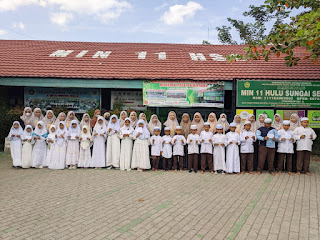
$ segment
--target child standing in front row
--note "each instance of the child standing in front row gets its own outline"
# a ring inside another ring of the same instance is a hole
[[[110,117],[110,120],[107,127],[108,140],[107,141],[106,165],[107,169],[117,168],[117,170],[120,166],[120,148],[121,148],[120,144],[120,140],[119,136],[120,132],[120,123],[117,116],[115,114]],[[124,110],[121,115],[126,114]]]
[[[292,158],[294,151],[294,147],[293,143],[295,142],[293,131],[289,130],[290,126],[290,121],[286,120],[282,122],[283,129],[278,130],[279,139],[278,140],[279,144],[278,145],[278,165],[277,167],[279,176],[281,174],[284,167],[284,159],[286,156],[286,164],[287,170],[289,175],[293,175],[292,170]]]
[[[91,146],[92,139],[88,125],[83,125],[82,130],[80,136],[80,151],[78,167],[84,168],[88,168],[92,166],[92,161],[90,148]]]
[[[35,142],[32,153],[32,161],[31,166],[35,168],[43,168],[43,165],[46,158],[47,149],[46,138],[48,134],[46,127],[43,121],[38,121],[35,129],[33,133],[34,140]]]
[[[137,124],[135,131],[133,133],[133,139],[135,140],[133,150],[131,167],[132,169],[137,168],[137,171],[141,172],[145,170],[145,169],[149,169],[151,168],[149,155],[149,143],[150,133],[147,129],[145,120],[141,119],[140,119]]]
[[[237,126],[238,125],[234,122],[230,124],[230,130],[231,131],[226,134],[226,172],[232,174],[230,173],[235,173],[239,174],[240,170],[240,162],[239,151],[240,137],[238,133],[236,132]]]
[[[49,128],[49,133],[46,140],[47,144],[47,152],[46,159],[44,163],[45,168],[46,167],[49,167],[51,161],[53,161],[54,154],[55,150],[56,134],[56,127],[55,125],[51,125]]]
[[[150,139],[151,150],[152,162],[152,170],[158,172],[158,166],[161,154],[162,154],[162,138],[160,135],[160,127],[154,127],[153,131],[154,133],[154,134]]]
[[[56,132],[56,140],[54,156],[50,163],[48,168],[51,169],[63,170],[66,166],[65,159],[66,161],[67,141],[67,130],[65,121],[61,121],[57,124],[58,128]]]
[[[131,127],[131,122],[130,118],[126,118],[124,121],[124,125],[120,130],[120,139],[122,139],[121,144],[120,164],[120,170],[125,170],[130,171],[131,169],[132,149],[133,144],[132,135],[134,130],[132,126]]]
[[[255,133],[251,130],[252,126],[252,122],[247,120],[244,124],[244,129],[240,134],[240,140],[241,144],[240,151],[241,162],[240,167],[240,174],[244,174],[245,173],[246,165],[248,170],[249,174],[254,174],[253,171],[254,147],[254,143],[256,140]]]
[[[170,171],[171,171],[172,163],[172,139],[170,135],[170,127],[165,127],[164,130],[165,135],[162,138],[163,142],[161,143],[163,144],[162,149],[162,161],[163,171],[169,170]]]
[[[22,165],[22,143],[21,139],[24,133],[22,128],[19,122],[17,121],[15,121],[12,126],[11,128],[8,137],[10,141],[11,139],[10,145],[11,155],[13,162],[13,167],[21,167]]]
[[[79,124],[77,120],[72,120],[67,135],[68,143],[66,157],[66,165],[69,165],[69,169],[76,169],[79,159],[79,153],[80,149],[79,148],[79,144],[80,134],[81,132]]]
[[[311,176],[309,169],[310,160],[313,142],[316,138],[317,136],[315,132],[312,128],[308,127],[309,125],[309,118],[305,117],[301,119],[301,126],[296,128],[294,131],[295,137],[297,141],[297,175],[300,175],[302,170],[303,170],[306,175]]]
[[[22,152],[22,168],[30,168],[32,152],[33,144],[33,138],[32,136],[33,130],[31,125],[27,125],[25,128],[22,138],[23,143]]]
[[[177,172],[178,166],[179,165],[180,172],[184,171],[183,170],[183,166],[184,152],[184,145],[186,145],[186,140],[184,136],[182,134],[182,128],[181,126],[177,126],[176,129],[176,134],[178,134],[174,136],[172,140],[173,148],[173,167],[175,172]]]
[[[197,125],[191,125],[190,130],[191,128],[191,133],[189,134],[187,138],[188,150],[188,167],[190,174],[193,170],[196,174],[197,173],[198,167],[198,158],[199,150],[200,138],[198,134],[197,133]]]
[[[222,124],[218,124],[216,128],[217,133],[213,136],[212,141],[212,142],[214,146],[214,151],[213,155],[214,163],[214,170],[215,170],[214,174],[218,174],[218,170],[222,170],[222,174],[225,174],[226,169],[225,158],[225,143],[226,137],[223,133],[223,126]]]
[[[200,139],[201,145],[201,172],[199,173],[203,174],[205,170],[207,163],[210,172],[213,174],[213,157],[212,152],[213,154],[212,140],[213,134],[210,130],[209,132],[210,127],[210,123],[209,122],[205,122],[207,123],[204,123],[204,129],[200,134],[199,141]]]
[[[95,167],[95,169],[101,169],[101,168],[106,166],[106,152],[105,143],[107,136],[107,128],[104,122],[104,118],[101,116],[99,116],[93,130],[93,139],[94,145],[93,143],[92,160],[92,167]]]

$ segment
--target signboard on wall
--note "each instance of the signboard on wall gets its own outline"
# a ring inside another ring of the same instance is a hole
[[[309,127],[314,128],[320,128],[320,110],[308,110],[309,126]]]
[[[259,115],[262,114],[263,114],[265,118],[269,118],[272,119],[273,122],[274,112],[274,110],[272,109],[257,109],[256,112],[256,121],[259,121]]]
[[[209,107],[224,108],[224,82],[220,81],[144,81],[143,86],[143,99],[144,105],[153,106],[165,106],[188,107]]]
[[[25,87],[25,105],[33,108],[38,107],[42,109],[42,110],[46,110],[58,107],[64,107],[77,113],[84,113],[93,108],[98,108],[100,104],[100,89],[76,88],[55,88],[29,87]]]
[[[320,81],[292,81],[274,80],[270,81],[250,80],[237,80],[237,106],[240,107],[292,107],[315,108],[320,107]]]
[[[250,114],[253,114],[254,110],[252,109],[237,109],[236,112],[236,114],[240,115],[242,122],[243,123],[247,120]]]
[[[113,110],[115,105],[120,104],[124,110],[131,109],[139,111],[142,111],[146,109],[146,108],[143,104],[143,95],[142,91],[112,91],[111,94],[111,107]]]

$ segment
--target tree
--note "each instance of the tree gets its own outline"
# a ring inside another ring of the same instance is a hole
[[[285,62],[287,66],[297,65],[301,58],[295,55],[294,49],[298,47],[305,47],[305,56],[301,59],[311,59],[317,65],[320,52],[320,1],[314,0],[266,0],[264,5],[257,7],[250,5],[250,11],[243,14],[245,16],[250,16],[255,19],[255,23],[251,23],[245,24],[241,21],[230,19],[229,22],[238,30],[240,38],[243,42],[240,44],[245,44],[249,46],[244,47],[245,55],[233,55],[227,56],[228,62],[233,62],[238,59],[255,60],[263,58],[267,62],[269,59],[270,55],[276,55],[277,57],[284,56]],[[219,31],[219,40],[223,43],[231,44],[232,40],[231,36],[226,30],[226,25],[216,29]],[[290,15],[293,9],[304,10],[300,14],[291,17],[289,23],[285,23],[284,19]],[[270,32],[266,35],[264,24],[272,20],[276,20]],[[253,29],[254,25],[258,29]]]

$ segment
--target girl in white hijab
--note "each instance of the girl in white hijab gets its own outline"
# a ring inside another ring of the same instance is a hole
[[[128,116],[126,111],[122,111],[120,114],[119,123],[120,123],[120,127],[123,127],[124,123],[125,120]]]
[[[132,148],[133,144],[132,135],[134,130],[131,124],[130,118],[126,118],[124,122],[124,126],[120,129],[120,139],[122,139],[121,144],[120,164],[120,170],[125,170],[130,171],[131,169]]]
[[[138,121],[137,117],[137,113],[134,111],[133,110],[130,114],[129,119],[130,117],[131,125],[134,129],[135,128]]]
[[[265,126],[264,123],[265,118],[266,120],[265,114],[259,114],[257,124],[257,129],[261,128],[259,127],[264,127]]]
[[[18,121],[14,121],[9,133],[8,138],[11,141],[10,144],[11,157],[13,161],[13,167],[21,167],[22,165],[22,139],[24,131],[23,130],[19,122]]]
[[[87,126],[89,131],[91,132],[90,125],[90,123],[91,119],[89,114],[88,113],[84,113],[82,119],[80,123],[80,129],[83,129],[84,126]]]
[[[147,129],[145,121],[142,119],[140,119],[137,124],[135,131],[133,133],[133,139],[135,140],[133,149],[131,169],[137,168],[138,171],[142,171],[145,169],[149,169],[151,168],[149,155],[149,143],[150,133]]]
[[[35,108],[32,115],[31,126],[32,124],[33,128],[35,128],[38,122],[39,121],[43,119],[44,117],[40,108]]]
[[[208,117],[207,123],[208,121],[210,124],[210,130],[214,135],[216,131],[216,127],[218,123],[217,120],[216,114],[212,112],[211,112]]]
[[[93,146],[92,157],[92,167],[94,167],[97,169],[101,169],[101,168],[106,166],[106,146],[105,142],[107,137],[107,127],[105,124],[103,116],[99,116],[93,130],[93,142],[94,142]]]
[[[66,158],[67,140],[67,133],[68,131],[66,127],[65,121],[61,121],[57,124],[58,126],[56,132],[56,139],[54,155],[50,163],[48,168],[51,169],[64,169],[66,166],[66,161],[65,163]]]
[[[204,121],[200,113],[198,112],[196,112],[193,117],[192,125],[196,125],[197,127],[197,134],[200,135],[203,130],[204,125]]]
[[[32,109],[29,107],[25,107],[23,113],[22,117],[21,115],[20,118],[24,123],[25,126],[30,125],[32,125]]]
[[[66,165],[69,165],[69,169],[76,169],[78,163],[79,157],[79,142],[81,130],[77,119],[73,119],[70,124],[70,127],[67,133],[68,144],[67,148],[66,157]]]
[[[155,114],[153,114],[150,118],[150,120],[148,126],[148,130],[149,130],[151,135],[155,134],[153,132],[155,127],[159,127],[161,132],[162,125],[158,118],[159,117]]]
[[[108,136],[107,147],[107,155],[106,160],[107,164],[106,165],[108,169],[117,168],[121,167],[120,166],[120,140],[119,136],[120,132],[120,124],[117,115],[113,114],[110,118],[110,120],[107,129]]]
[[[295,113],[293,113],[290,118],[290,128],[288,128],[292,131],[294,131],[296,128],[301,126],[301,124],[299,116]]]
[[[66,114],[64,112],[60,112],[58,115],[57,119],[56,117],[55,126],[59,129],[60,127],[60,123],[61,121],[65,123],[66,123]]]
[[[45,123],[45,127],[46,126],[48,130],[50,129],[51,125],[55,124],[56,118],[52,110],[48,110],[46,113],[45,117],[41,120]]]
[[[257,123],[255,117],[255,115],[251,114],[249,114],[248,119],[247,117],[246,121],[250,121],[251,122],[251,126],[250,130],[254,132],[255,134],[258,129]]]
[[[227,120],[227,115],[224,113],[220,114],[220,117],[218,121],[218,124],[222,124],[223,128],[223,134],[224,134],[229,130],[230,126]]]
[[[89,125],[84,125],[82,128],[82,130],[80,136],[80,153],[78,167],[84,168],[88,168],[91,167],[92,163],[91,153],[90,149],[91,145],[92,137],[90,133],[90,122],[89,120]]]
[[[181,120],[180,125],[182,129],[182,133],[185,137],[187,140],[187,138],[190,133],[191,122],[190,117],[188,113],[184,113]]]
[[[32,152],[33,143],[34,143],[32,135],[33,133],[33,129],[31,125],[26,125],[23,135],[22,139],[23,143],[22,152],[22,168],[30,168]]]
[[[165,127],[169,127],[170,129],[170,135],[172,138],[175,134],[175,130],[178,125],[179,127],[178,119],[177,121],[176,113],[174,111],[170,111],[168,114],[168,116],[166,122],[164,124]]]
[[[242,129],[244,126],[243,127],[241,116],[238,114],[237,113],[234,117],[233,122],[236,123],[236,128],[235,133],[236,131],[239,135],[240,133],[242,130]]]
[[[67,129],[69,129],[71,124],[71,121],[76,120],[78,124],[80,123],[75,114],[74,111],[69,111],[67,115],[66,122]]]
[[[278,113],[274,115],[273,124],[272,122],[272,127],[276,129],[277,131],[283,128],[283,120],[280,114],[278,114]]]
[[[46,157],[47,149],[46,139],[48,135],[48,133],[45,125],[43,121],[38,121],[34,131],[33,135],[35,142],[32,153],[32,161],[31,166],[35,168],[43,168]]]
[[[56,126],[54,125],[52,125],[49,130],[49,133],[46,140],[48,148],[47,151],[46,159],[44,163],[44,166],[49,167],[50,164],[53,159],[55,152],[56,134]]]

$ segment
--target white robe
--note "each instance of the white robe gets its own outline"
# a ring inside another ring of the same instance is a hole
[[[93,136],[93,140],[94,144],[93,143],[92,160],[92,167],[105,167],[106,165],[106,146],[105,142],[107,137],[105,133],[103,137],[99,135],[95,136]]]
[[[166,135],[162,136],[162,139],[164,143],[163,142],[162,151],[162,155],[163,157],[168,159],[172,158],[172,139],[170,135]]]
[[[131,168],[134,169],[134,168],[149,169],[151,168],[150,160],[149,155],[149,138],[145,139],[139,139],[139,138],[135,140],[133,149],[132,158]]]
[[[91,154],[90,145],[85,149],[81,147],[81,143],[80,146],[80,153],[79,158],[78,167],[83,167],[87,168],[92,167],[92,161]],[[87,140],[81,140],[84,141],[89,141]]]
[[[55,145],[53,156],[53,157],[50,163],[48,168],[51,169],[64,169],[66,166],[66,161],[65,163],[66,157],[66,152],[67,142],[64,140],[62,144],[60,146],[57,142]]]
[[[42,166],[49,167],[50,164],[53,159],[55,150],[55,142],[51,143],[48,143],[47,147],[47,151],[46,158],[44,162],[44,165]]]
[[[120,170],[130,170],[131,168],[132,150],[133,146],[133,142],[131,134],[129,137],[123,137],[122,133],[120,136],[121,140],[122,138],[121,145],[120,164]]]
[[[16,138],[13,140],[11,140],[10,145],[11,156],[13,161],[13,166],[22,166],[22,143],[21,139]]]
[[[212,142],[208,141],[211,139],[211,141],[213,136],[212,132],[208,131],[209,132],[203,131],[202,131],[199,138],[201,144],[201,148],[200,153],[207,153],[212,154],[213,152],[212,146]],[[202,141],[203,140],[205,141]]]
[[[191,134],[193,133],[189,134],[187,138],[188,150],[188,154],[199,154],[199,148],[200,142],[200,138],[198,134]],[[210,142],[211,147],[212,149],[212,146]],[[190,141],[191,139],[192,141],[192,142]]]
[[[66,156],[66,165],[77,165],[79,161],[79,155],[80,151],[79,140],[77,139],[73,140],[68,140]]]
[[[37,168],[43,165],[45,161],[47,152],[47,145],[45,139],[46,138],[41,137],[41,139],[36,139],[33,149],[32,154],[32,161],[31,166]]]
[[[224,143],[225,145],[225,135],[221,134],[215,134],[212,139],[212,144],[216,144],[215,143],[219,144],[219,146],[214,146],[213,156],[214,162],[214,169],[215,171],[220,170],[226,171],[225,156],[225,147],[220,145],[220,144]]]
[[[186,141],[187,142],[184,136],[182,135],[175,135],[172,140],[173,148],[173,156],[185,156],[184,149],[184,145],[186,145]],[[176,139],[176,143],[175,141]]]
[[[226,171],[227,173],[240,172],[240,160],[239,151],[240,137],[238,133],[236,132],[230,132],[226,134]],[[231,144],[229,143],[232,142]]]
[[[22,154],[22,168],[30,168],[31,162],[32,151],[33,147],[32,142],[26,141],[24,143],[23,141]]]
[[[151,152],[151,156],[161,156],[162,148],[162,141],[163,141],[161,136],[155,136],[155,135],[150,138]],[[154,143],[153,141],[154,139]]]
[[[118,168],[120,165],[120,147],[121,149],[120,142],[119,133],[116,133],[112,135],[108,131],[107,151],[106,156],[106,165],[107,167],[112,166]]]

